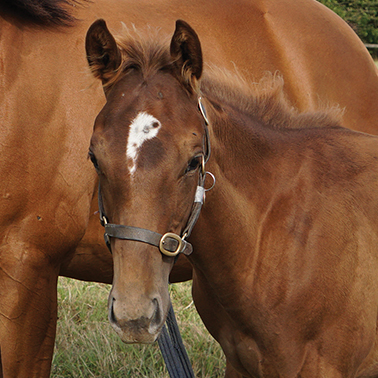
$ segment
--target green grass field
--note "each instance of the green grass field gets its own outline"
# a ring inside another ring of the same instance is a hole
[[[112,329],[107,319],[107,297],[110,289],[109,285],[83,282],[60,277],[58,286],[59,316],[56,342],[51,377],[62,378],[96,377],[101,378],[131,377],[135,378],[140,377],[156,378],[169,377],[157,344],[149,345],[127,345],[121,342],[119,338]],[[224,376],[225,362],[221,349],[205,329],[192,303],[190,282],[171,285],[170,290],[173,304],[183,339],[189,355],[196,377],[202,377],[215,378]]]

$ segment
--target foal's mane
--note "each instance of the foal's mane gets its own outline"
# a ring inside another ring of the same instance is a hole
[[[277,73],[267,73],[258,83],[247,79],[238,72],[233,72],[207,65],[199,88],[193,88],[194,92],[214,100],[221,104],[226,104],[243,113],[257,119],[266,126],[278,129],[283,128],[299,129],[309,127],[319,127],[330,126],[337,127],[342,111],[336,107],[319,106],[321,111],[309,113],[300,113],[291,105],[285,97],[283,89],[284,83],[282,76]],[[130,29],[125,26],[121,37],[115,37],[121,53],[121,64],[117,71],[106,85],[112,85],[116,82],[131,68],[137,68],[142,74],[145,79],[162,70],[168,71],[172,69],[172,61],[169,50],[169,39],[162,37],[159,29],[149,28],[141,32],[134,28]]]
[[[284,85],[284,79],[278,72],[274,73],[267,72],[258,82],[249,79],[237,72],[232,72],[215,67],[209,67],[204,76],[201,86],[201,90],[208,96],[220,104],[225,104],[250,117],[259,120],[264,126],[276,129],[299,129],[311,127],[337,127],[342,114],[341,108],[335,107],[330,107],[326,105],[319,104],[320,110],[316,112],[300,113],[295,107],[291,105],[286,97],[283,89]]]

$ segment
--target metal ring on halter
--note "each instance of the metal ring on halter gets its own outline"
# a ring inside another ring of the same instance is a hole
[[[213,180],[213,183],[211,187],[207,189],[205,189],[206,192],[209,191],[214,188],[216,181],[215,177],[212,173],[207,171],[206,174],[207,176],[207,174],[211,176]]]

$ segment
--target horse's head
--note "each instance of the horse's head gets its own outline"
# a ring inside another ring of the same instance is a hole
[[[200,44],[196,34],[184,21],[178,21],[170,46],[163,47],[134,39],[124,42],[117,42],[108,30],[104,21],[99,20],[92,25],[87,34],[86,45],[89,64],[95,76],[101,79],[104,86],[107,102],[96,119],[89,155],[99,175],[100,185],[100,208],[114,260],[114,277],[112,290],[109,297],[109,320],[124,342],[153,342],[157,337],[164,323],[169,305],[168,278],[177,252],[190,253],[191,246],[184,239],[183,233],[190,231],[193,204],[202,202],[203,191],[198,183],[202,181],[204,172],[204,163],[208,155],[207,134],[204,118],[198,108],[198,84],[202,71],[202,56]]]

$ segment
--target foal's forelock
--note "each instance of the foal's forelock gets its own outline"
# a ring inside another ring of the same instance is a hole
[[[121,55],[121,62],[117,70],[113,72],[111,77],[104,84],[104,88],[110,87],[120,80],[130,69],[137,69],[141,74],[144,80],[146,80],[161,71],[173,72],[173,61],[171,56],[169,43],[170,37],[162,34],[159,28],[148,27],[148,28],[141,30],[127,28],[123,23],[123,30],[121,35],[115,37],[115,39]],[[191,72],[185,69],[177,75],[179,79],[185,84],[184,87],[192,92],[200,94],[197,81],[193,82]],[[98,69],[94,64],[91,68],[94,73]]]
[[[124,25],[122,35],[115,37],[116,42],[121,54],[121,63],[117,70],[113,74],[113,75],[105,85],[105,87],[110,87],[120,80],[126,72],[132,68],[139,70],[145,79],[155,74],[160,70],[167,69],[171,64],[168,38],[161,35],[159,29],[155,28],[148,28],[142,32],[136,30],[135,28],[131,30]]]

